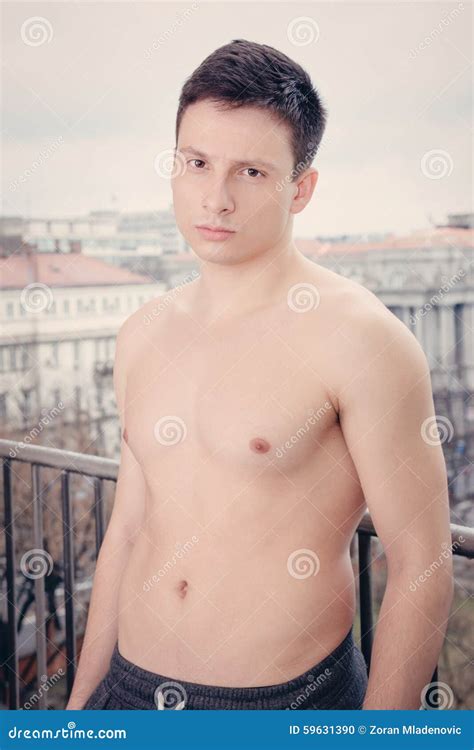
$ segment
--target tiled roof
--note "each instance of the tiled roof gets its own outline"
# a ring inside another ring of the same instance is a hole
[[[34,253],[32,254],[17,254],[0,259],[0,288],[20,289],[32,283],[37,282],[53,287],[104,286],[112,285],[149,284],[154,282],[148,277],[116,266],[110,265],[100,260],[78,253],[65,254],[59,253]]]
[[[414,232],[408,235],[392,235],[377,241],[370,241],[359,239],[354,241],[338,242],[304,239],[295,240],[299,250],[307,255],[319,256],[338,253],[351,254],[369,251],[400,250],[407,250],[449,247],[474,248],[474,230],[449,227],[440,227],[431,229]]]

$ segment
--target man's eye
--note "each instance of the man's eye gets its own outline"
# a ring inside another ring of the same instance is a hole
[[[203,165],[206,163],[202,160],[198,159],[190,159],[192,160],[188,161],[188,164],[194,162],[198,162]],[[199,166],[198,168],[200,168]]]
[[[243,171],[248,171],[254,173],[256,173],[262,176],[263,178],[264,174],[263,173],[255,168],[245,168],[247,169]],[[255,175],[256,174],[252,174],[248,176],[254,177]]]

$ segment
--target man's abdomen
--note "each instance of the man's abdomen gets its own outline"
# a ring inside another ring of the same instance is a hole
[[[245,529],[229,526],[211,531],[197,531],[191,519],[186,525],[181,514],[179,532],[170,521],[157,529],[151,523],[137,539],[122,580],[119,596],[119,648],[124,657],[145,669],[189,681],[231,686],[267,685],[286,681],[300,674],[322,659],[342,641],[353,623],[355,607],[354,577],[349,552],[350,535],[328,529],[327,521],[316,524],[313,513],[297,506],[275,527],[261,527],[262,534],[249,534],[252,543],[246,543]]]

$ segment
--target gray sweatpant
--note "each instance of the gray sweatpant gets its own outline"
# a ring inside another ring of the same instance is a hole
[[[83,708],[101,710],[199,710],[226,709],[230,710],[325,709],[361,709],[367,687],[368,675],[363,655],[355,644],[352,627],[341,643],[324,659],[302,674],[283,683],[252,687],[236,687],[216,686],[180,680],[146,670],[124,658],[118,650],[118,641],[115,645],[108,672],[93,692]]]

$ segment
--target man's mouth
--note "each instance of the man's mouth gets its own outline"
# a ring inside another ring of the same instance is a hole
[[[217,225],[196,225],[196,228],[203,237],[208,240],[215,241],[221,241],[229,238],[236,231]]]

